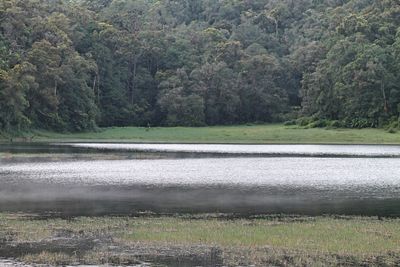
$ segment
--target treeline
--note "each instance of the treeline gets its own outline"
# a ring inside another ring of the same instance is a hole
[[[33,128],[42,128],[61,131],[80,131],[102,126],[150,125],[191,126],[287,121],[301,117],[301,124],[326,125],[334,120],[334,125],[346,127],[379,127],[389,123],[398,124],[400,108],[400,2],[396,0],[140,0],[0,0],[0,129],[5,130]]]

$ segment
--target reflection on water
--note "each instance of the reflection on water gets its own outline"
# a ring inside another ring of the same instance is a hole
[[[391,190],[397,190],[400,183],[400,159],[363,158],[214,158],[205,158],[201,159],[171,159],[149,160],[113,160],[54,162],[16,163],[1,164],[0,173],[3,182],[11,181],[18,184],[23,181],[59,184],[100,185],[151,185],[162,186],[166,185],[193,186],[256,186],[260,187],[277,186],[286,186],[294,188],[312,187],[318,189],[331,189],[340,190],[360,188],[365,188],[369,190],[386,188],[385,194],[391,194]],[[365,194],[361,190],[358,194]]]
[[[400,157],[400,146],[394,146],[384,145],[380,146],[374,145],[240,145],[218,144],[130,144],[89,143],[71,143],[69,144],[60,144],[68,147],[107,150],[137,151],[142,152],[178,152],[201,153],[230,154],[272,155],[305,156],[329,156],[380,157]]]
[[[45,212],[52,211],[75,215],[120,214],[132,214],[143,211],[164,212],[229,212],[243,214],[273,213],[320,214],[332,213],[339,214],[357,214],[391,216],[400,216],[400,158],[367,158],[253,157],[237,158],[188,158],[147,160],[89,160],[29,162],[0,162],[0,210]],[[372,149],[376,153],[394,153],[397,147],[359,146],[357,153],[366,153]],[[353,146],[347,147],[329,146],[329,153],[341,151],[356,151]],[[249,147],[253,147],[252,153],[261,147],[265,150],[267,146],[239,146],[236,150],[231,146],[223,146],[225,150],[236,151]],[[276,151],[288,151],[289,146],[273,146]],[[198,151],[204,151],[204,145],[190,145]],[[222,146],[207,146],[208,150],[218,151]],[[299,151],[305,147],[292,149]]]

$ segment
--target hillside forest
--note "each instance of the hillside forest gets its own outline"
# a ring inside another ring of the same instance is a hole
[[[43,129],[72,132],[93,130],[98,127],[121,126],[196,126],[283,122],[313,127],[345,127],[354,128],[398,126],[400,110],[400,0],[0,0],[0,131]]]

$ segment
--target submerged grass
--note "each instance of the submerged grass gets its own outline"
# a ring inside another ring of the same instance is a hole
[[[171,142],[194,143],[335,143],[358,144],[400,144],[400,133],[389,133],[381,129],[330,129],[316,128],[306,129],[295,126],[285,126],[281,124],[268,124],[270,125],[234,126],[227,126],[205,127],[194,128],[190,127],[173,127],[169,128],[161,127],[150,128],[150,129],[138,127],[125,127],[103,128],[96,132],[65,134],[41,131],[36,131],[34,141],[71,141],[75,140],[96,141],[110,141],[151,142]]]
[[[92,236],[98,238],[99,234],[112,237],[115,246],[130,247],[138,246],[145,249],[147,246],[165,248],[171,253],[172,249],[185,251],[194,246],[202,246],[215,247],[222,251],[223,260],[227,265],[232,266],[245,263],[259,265],[266,262],[280,265],[289,259],[289,265],[319,264],[323,265],[343,263],[343,259],[361,263],[386,263],[390,265],[400,263],[400,219],[383,219],[360,217],[346,217],[342,218],[326,217],[299,217],[294,220],[290,218],[271,217],[258,219],[237,219],[176,217],[172,216],[164,217],[98,217],[94,218],[82,217],[67,220],[63,219],[38,219],[12,214],[0,214],[0,240],[11,240],[18,243],[29,242],[41,242],[45,240],[50,240],[61,233],[66,233],[70,236]],[[55,252],[42,251],[36,254],[21,254],[20,259],[28,262],[53,264],[57,262],[68,263],[68,257],[61,251]],[[105,263],[105,254],[120,264],[123,257],[128,257],[125,252],[116,256],[106,251],[94,250],[86,253],[81,260],[92,263]],[[77,261],[76,255],[71,255],[70,262]]]

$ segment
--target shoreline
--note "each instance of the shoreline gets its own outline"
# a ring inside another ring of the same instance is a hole
[[[120,127],[102,128],[98,131],[93,132],[71,133],[58,133],[39,130],[34,130],[28,133],[22,133],[20,137],[16,137],[12,138],[14,142],[38,143],[43,142],[94,142],[107,143],[111,142],[126,143],[164,143],[169,144],[173,143],[192,144],[359,144],[382,145],[400,145],[400,133],[389,133],[382,129],[371,128],[361,129],[351,129],[337,128],[333,129],[321,128],[304,128],[296,126],[286,126],[282,124],[268,124],[264,125],[253,125],[198,127],[155,127],[150,129],[142,127]],[[6,143],[10,143],[10,138],[5,138],[0,136],[0,142]]]
[[[397,245],[400,241],[400,219],[392,219],[372,217],[338,216],[320,216],[316,217],[283,215],[254,217],[246,219],[229,218],[221,214],[209,214],[193,216],[187,215],[170,215],[166,216],[146,215],[138,217],[101,217],[45,218],[37,217],[32,214],[0,213],[0,256],[6,252],[16,260],[29,264],[75,265],[82,264],[97,265],[101,264],[120,265],[146,264],[173,265],[179,263],[187,263],[179,266],[204,265],[243,266],[252,265],[256,266],[275,265],[293,266],[304,265],[338,265],[343,264],[363,265],[397,264],[400,260],[400,251]]]

